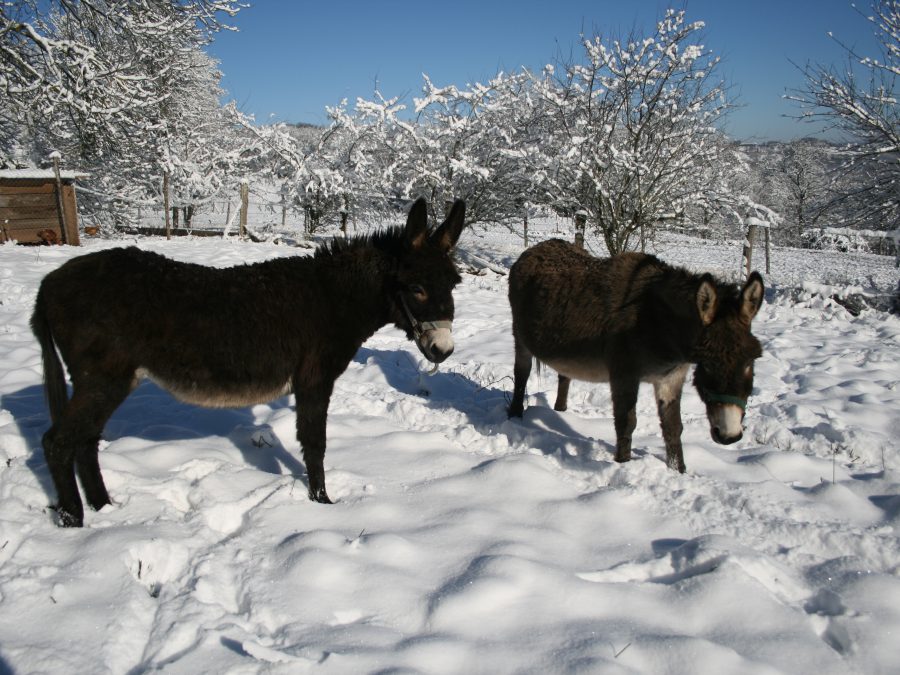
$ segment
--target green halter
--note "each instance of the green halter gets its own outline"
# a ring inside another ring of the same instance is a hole
[[[746,400],[739,397],[728,395],[715,393],[703,388],[702,393],[709,403],[714,403],[731,404],[739,406],[742,410],[746,410],[747,402]]]

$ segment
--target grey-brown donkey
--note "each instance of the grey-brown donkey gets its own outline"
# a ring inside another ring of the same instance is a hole
[[[726,445],[741,439],[747,399],[753,387],[754,360],[761,355],[761,344],[751,333],[751,321],[760,308],[765,293],[761,275],[754,271],[742,288],[715,280],[710,274],[699,275],[669,265],[650,255],[629,252],[601,260],[566,242],[553,239],[528,248],[511,268],[509,294],[512,311],[515,347],[514,392],[508,415],[519,418],[523,413],[526,384],[535,358],[559,372],[559,387],[555,410],[565,410],[570,379],[610,383],[616,436],[616,462],[630,460],[639,382],[653,383],[669,467],[684,473],[680,401],[683,385],[691,364],[696,364],[694,383],[705,406],[713,440]]]

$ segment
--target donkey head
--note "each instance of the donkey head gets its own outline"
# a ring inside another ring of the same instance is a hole
[[[761,306],[764,294],[762,276],[754,271],[738,294],[723,285],[717,286],[708,274],[704,277],[697,292],[696,300],[700,318],[704,327],[695,354],[696,367],[693,382],[705,404],[713,440],[721,444],[735,443],[742,437],[746,402],[753,388],[754,362],[762,353],[761,344],[750,332],[751,322]]]
[[[400,259],[395,283],[396,299],[394,315],[396,325],[407,333],[407,337],[414,340],[424,356],[433,363],[440,363],[453,353],[454,346],[451,329],[454,312],[453,289],[461,280],[451,254],[463,228],[465,215],[465,203],[461,200],[456,201],[443,224],[431,232],[427,225],[427,205],[424,198],[419,198],[410,210],[404,234],[405,242]]]

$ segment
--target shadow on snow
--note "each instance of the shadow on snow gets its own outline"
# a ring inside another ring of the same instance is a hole
[[[467,422],[484,437],[503,433],[511,446],[525,446],[539,450],[542,454],[556,456],[563,465],[582,470],[593,470],[612,461],[615,447],[607,442],[587,437],[573,428],[562,415],[546,405],[530,406],[521,420],[507,420],[509,392],[490,384],[482,385],[459,373],[439,371],[432,375],[421,373],[408,353],[401,350],[381,350],[362,347],[353,360],[362,365],[370,364],[379,367],[390,386],[399,392],[424,399],[428,407],[436,411],[454,409],[465,415]],[[609,454],[609,460],[595,458],[597,448]],[[636,449],[635,457],[641,457],[645,452]]]
[[[270,425],[257,423],[252,408],[220,409],[205,408],[180,402],[152,382],[143,381],[110,417],[102,436],[108,442],[131,436],[154,443],[176,442],[216,436],[226,439],[239,450],[248,464],[266,473],[292,475],[308,487],[305,468],[300,460],[286,449]],[[11,413],[20,433],[31,452],[25,462],[49,497],[55,497],[55,490],[43,453],[41,438],[50,425],[42,386],[34,385],[0,396],[0,406]],[[290,407],[289,397],[282,397],[267,403],[273,411]]]

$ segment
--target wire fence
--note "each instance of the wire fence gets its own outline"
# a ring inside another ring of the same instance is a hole
[[[241,220],[250,231],[262,234],[285,231],[298,235],[311,232],[321,222],[311,219],[310,207],[287,200],[279,190],[263,185],[248,185],[245,199],[241,190],[235,190],[232,196],[220,195],[187,203],[172,198],[169,202],[168,222],[174,232],[180,234],[186,231],[196,234],[235,234],[240,230]],[[132,231],[165,234],[168,213],[162,199],[130,199],[103,193],[79,184],[78,191],[82,205],[81,212],[82,226],[99,230]]]

